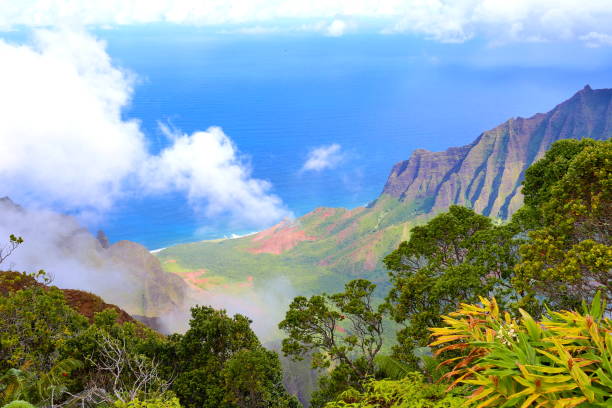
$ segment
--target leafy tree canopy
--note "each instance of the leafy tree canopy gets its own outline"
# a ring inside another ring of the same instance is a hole
[[[517,275],[514,283],[523,291],[531,291],[534,295],[543,295],[550,306],[566,308],[577,307],[582,300],[591,300],[597,291],[601,290],[609,305],[612,298],[612,243],[610,237],[612,218],[612,141],[595,141],[587,139],[581,141],[567,140],[555,143],[545,156],[527,171],[524,186],[526,207],[517,215],[517,219],[529,219],[533,228],[529,233],[529,239],[520,249],[522,260],[516,269]]]
[[[331,375],[322,379],[318,396],[312,396],[316,400],[321,400],[314,407],[350,386],[358,387],[362,380],[375,374],[375,359],[382,346],[383,340],[383,312],[382,305],[377,306],[373,304],[373,295],[376,285],[366,280],[358,279],[347,283],[343,292],[330,295],[325,294],[309,297],[296,297],[291,304],[285,318],[278,326],[289,335],[282,343],[282,349],[285,354],[297,359],[311,354],[313,368],[333,368]]]
[[[514,237],[516,229],[514,225],[495,226],[490,219],[464,207],[451,206],[448,212],[440,214],[424,225],[413,228],[409,240],[400,244],[399,248],[383,259],[389,271],[393,286],[387,298],[392,317],[398,322],[403,323],[407,326],[398,332],[398,344],[395,348],[395,356],[401,360],[412,363],[415,370],[417,362],[414,352],[415,347],[427,346],[429,333],[427,328],[441,323],[441,316],[455,309],[460,302],[477,300],[480,295],[501,294],[509,300],[515,298],[510,282],[515,263],[518,242]]]
[[[297,406],[297,401],[286,393],[282,384],[282,372],[276,353],[264,349],[250,327],[251,320],[239,314],[229,317],[225,311],[202,306],[198,306],[191,309],[190,327],[184,335],[174,335],[171,339],[174,348],[167,355],[177,374],[172,389],[178,396],[183,406],[196,408],[205,407],[255,407],[264,406],[276,408]]]

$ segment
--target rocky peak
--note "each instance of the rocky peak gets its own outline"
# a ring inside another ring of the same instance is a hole
[[[526,168],[542,156],[552,143],[560,139],[573,138],[581,139],[588,137],[602,140],[612,137],[612,89],[594,90],[588,85],[546,114],[539,113],[529,118],[516,117],[482,134],[472,143],[462,147],[448,149],[442,152],[431,152],[418,148],[408,160],[399,163],[394,166],[382,192],[402,200],[421,202],[421,212],[435,212],[442,211],[452,204],[466,205],[486,215],[506,218],[522,204],[520,185]]]

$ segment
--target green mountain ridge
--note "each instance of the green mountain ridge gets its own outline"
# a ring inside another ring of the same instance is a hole
[[[545,114],[540,113],[528,118],[513,118],[481,135],[470,145],[450,148],[442,152],[431,152],[421,149],[416,150],[409,159],[394,166],[380,196],[370,205],[349,210],[344,208],[319,208],[293,221],[284,221],[259,233],[241,238],[177,245],[156,253],[166,270],[182,276],[191,286],[206,290],[239,291],[265,288],[269,281],[282,275],[290,280],[298,293],[306,295],[323,291],[330,292],[340,289],[347,280],[362,277],[386,286],[387,274],[381,262],[384,256],[408,238],[411,227],[423,222],[454,204],[467,206],[485,215],[506,219],[522,205],[521,183],[525,169],[543,155],[550,145],[557,140],[568,138],[591,138],[603,140],[612,137],[612,89],[593,90],[588,85],[572,97]]]

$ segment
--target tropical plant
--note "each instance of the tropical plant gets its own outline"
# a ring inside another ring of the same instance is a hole
[[[612,323],[605,315],[605,304],[597,293],[589,307],[583,304],[583,314],[573,311],[549,312],[550,316],[537,323],[526,311],[520,310],[522,317],[519,321],[500,311],[495,299],[481,299],[482,305],[462,304],[458,310],[443,317],[446,327],[432,328],[432,347],[444,345],[437,350],[437,354],[450,350],[460,351],[462,355],[446,360],[443,364],[453,367],[446,377],[453,380],[449,390],[458,384],[467,384],[475,388],[469,399],[469,403],[478,403],[478,407],[494,406],[515,407],[568,408],[583,404],[593,407],[609,407],[609,400],[612,396]]]
[[[379,354],[375,359],[376,366],[377,370],[377,374],[382,377],[387,379],[398,380],[403,378],[412,373],[409,365],[402,362],[390,356],[384,355]]]
[[[25,397],[26,391],[25,391],[32,382],[30,373],[14,368],[10,368],[0,378],[1,397],[0,402],[7,403]]]
[[[27,368],[19,369],[12,368],[6,371],[0,378],[0,401],[7,402],[24,398],[30,401],[38,403],[43,402],[52,402],[60,398],[67,389],[71,382],[70,376],[72,372],[82,367],[82,362],[72,359],[65,359],[55,364],[49,371],[42,373],[27,370]]]
[[[48,372],[40,373],[37,380],[35,383],[36,399],[30,399],[33,401],[39,401],[43,402],[50,401],[52,406],[56,398],[61,398],[66,391],[68,391],[69,387],[74,381],[70,377],[75,371],[83,367],[83,363],[80,361],[72,358],[68,358],[57,362]]]

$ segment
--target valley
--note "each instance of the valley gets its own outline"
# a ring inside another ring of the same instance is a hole
[[[380,196],[367,206],[352,209],[338,208],[319,208],[294,220],[287,220],[259,233],[240,238],[198,242],[173,246],[156,253],[166,271],[179,275],[193,286],[213,292],[247,293],[258,288],[265,289],[272,280],[282,277],[288,279],[297,294],[305,295],[338,290],[350,279],[365,278],[379,284],[379,297],[386,293],[388,282],[387,272],[382,263],[382,258],[410,236],[410,228],[424,222],[453,204],[462,205],[503,222],[522,205],[521,184],[525,169],[541,157],[554,141],[568,138],[606,140],[612,136],[612,89],[594,90],[587,86],[546,113],[540,113],[528,118],[513,118],[496,127],[481,134],[469,145],[450,148],[444,152],[414,151],[410,158],[394,165]]]

